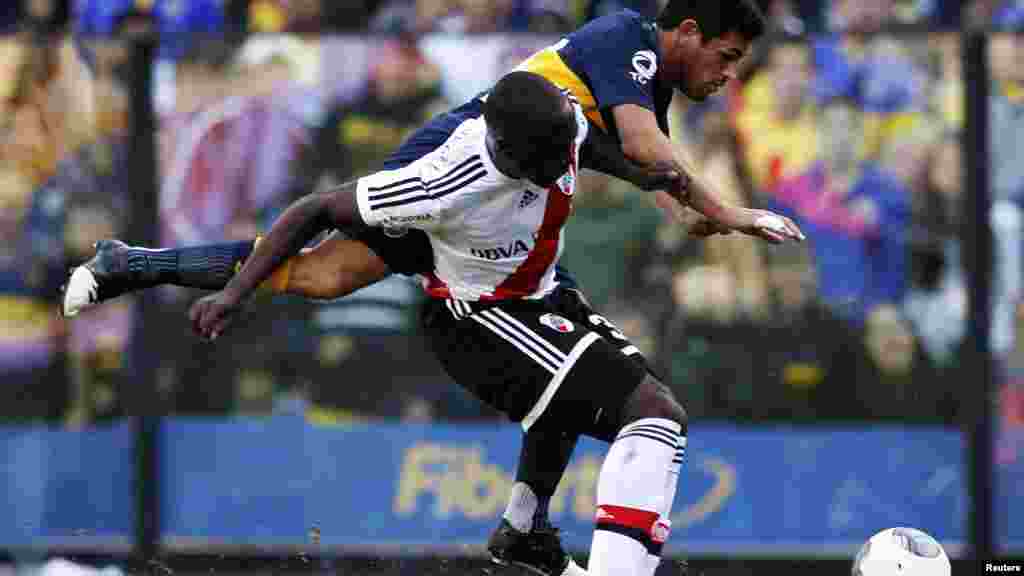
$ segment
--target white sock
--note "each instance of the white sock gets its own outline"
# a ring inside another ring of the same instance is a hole
[[[681,428],[679,424],[671,420],[658,418],[646,418],[631,423],[622,429],[608,451],[598,479],[596,523],[587,572],[593,576],[646,576],[652,531],[664,507],[670,466],[677,450]]]
[[[520,482],[515,482],[512,488],[509,501],[503,516],[515,529],[521,532],[530,532],[532,528],[534,515],[538,505],[538,498],[531,488],[527,484]]]
[[[652,539],[657,552],[648,555],[648,576],[653,576],[660,563],[662,555],[662,548],[666,542],[671,532],[671,513],[678,482],[681,466],[684,458],[687,441],[686,436],[681,436],[678,447],[669,468],[665,492],[665,500],[664,507],[660,512],[656,527],[652,534]]]

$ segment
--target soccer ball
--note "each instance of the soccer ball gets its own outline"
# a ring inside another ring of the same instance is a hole
[[[873,535],[861,548],[855,558],[852,571],[853,576],[951,576],[951,563],[943,548],[934,538],[915,528],[897,527],[887,529]]]

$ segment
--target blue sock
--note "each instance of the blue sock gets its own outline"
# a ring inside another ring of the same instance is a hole
[[[128,250],[128,267],[142,287],[164,284],[212,290],[222,289],[252,252],[254,245],[254,240],[158,250],[133,247]]]

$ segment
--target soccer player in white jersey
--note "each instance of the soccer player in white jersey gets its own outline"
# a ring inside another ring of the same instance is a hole
[[[614,155],[604,155],[621,170],[623,155],[641,166],[668,166],[692,179],[698,192],[709,187],[677,156],[669,137],[668,108],[675,90],[695,101],[703,100],[734,76],[751,43],[764,32],[765,20],[754,0],[668,0],[654,22],[626,9],[591,21],[556,44],[533,55],[519,69],[537,73],[570,92],[580,102],[594,127],[586,143],[591,149],[600,134],[614,140]],[[151,250],[114,241],[99,242],[95,257],[72,272],[61,310],[69,315],[127,292],[163,283],[220,290],[252,251],[254,241]],[[548,518],[548,504],[567,465],[577,438],[575,434],[549,434],[535,428],[526,432],[509,504],[486,546],[496,562],[523,566],[543,576],[572,576],[574,568]],[[326,299],[341,297],[392,274],[426,274],[434,269],[430,243],[423,232],[414,228],[398,239],[371,228],[352,235],[336,234],[282,264],[265,284],[272,291]],[[411,135],[383,164],[387,171],[403,167],[439,146],[462,121],[482,115],[480,97],[436,117]],[[645,358],[624,336],[588,306],[579,290],[561,290],[563,317],[587,325],[647,370]],[[696,238],[723,231],[719,221],[741,229],[744,213],[726,212],[691,224],[693,211],[676,211],[677,204],[663,192],[654,194],[660,206],[670,208]],[[644,190],[650,188],[585,154],[580,160],[588,167],[632,181]],[[576,285],[568,272],[556,267],[556,279],[565,289]],[[649,549],[653,563],[661,553],[657,543]],[[710,197],[709,193],[696,193],[694,204]],[[501,252],[492,246],[491,256]]]
[[[427,276],[425,289],[432,298],[426,306],[424,324],[437,358],[456,381],[527,429],[587,434],[612,443],[598,479],[596,521],[588,572],[595,575],[653,574],[649,550],[663,542],[685,443],[687,416],[669,389],[585,325],[571,322],[559,313],[554,267],[562,247],[562,228],[571,211],[580,147],[587,136],[587,123],[580,107],[550,82],[530,72],[514,72],[504,77],[488,95],[483,116],[464,121],[441,146],[400,169],[379,172],[324,193],[308,195],[292,204],[275,222],[268,234],[224,289],[197,301],[189,312],[198,333],[212,339],[224,331],[255,289],[282,263],[325,229],[354,227],[419,228],[428,234],[434,254],[435,271]],[[794,223],[767,211],[728,208],[736,217],[732,229],[778,241],[804,238]],[[698,205],[720,212],[725,209],[701,189],[684,182],[672,190],[682,204],[700,194]],[[526,192],[538,196],[538,201],[521,203]]]

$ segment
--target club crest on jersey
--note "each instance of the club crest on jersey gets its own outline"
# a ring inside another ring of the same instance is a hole
[[[568,196],[572,196],[574,192],[575,178],[571,172],[568,172],[557,180],[557,186],[562,193]]]
[[[641,50],[634,54],[632,60],[632,64],[634,71],[629,73],[634,81],[641,85],[645,85],[654,78],[657,70],[657,56],[653,51],[647,50]]]
[[[557,315],[548,313],[541,316],[539,320],[541,324],[561,333],[571,333],[574,329],[573,325],[569,320]]]
[[[523,193],[522,197],[519,203],[519,208],[522,209],[527,207],[539,198],[539,195],[535,192],[529,189],[525,189]]]

